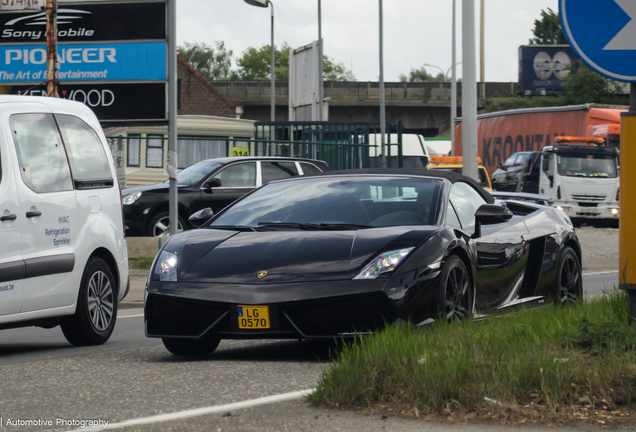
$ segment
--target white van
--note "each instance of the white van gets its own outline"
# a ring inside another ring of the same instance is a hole
[[[0,96],[0,329],[33,325],[50,328],[60,325],[67,340],[74,345],[97,345],[108,341],[115,324],[118,304],[128,292],[128,260],[122,213],[121,194],[112,158],[104,135],[96,117],[84,104],[55,98],[18,96]]]
[[[402,134],[403,168],[409,168],[426,169],[428,165],[431,156],[425,142],[424,137],[418,134]],[[381,134],[369,134],[369,144],[377,146],[370,149],[370,158],[380,157],[382,153],[381,146]],[[397,147],[392,145],[388,154],[390,154],[390,167],[398,167],[398,160]],[[398,142],[398,134],[385,134],[385,142],[394,144]]]

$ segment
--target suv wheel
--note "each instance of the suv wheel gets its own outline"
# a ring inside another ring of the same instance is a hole
[[[99,345],[105,343],[111,335],[115,326],[117,311],[117,301],[115,280],[108,266],[101,258],[93,257],[88,261],[82,277],[79,291],[76,311],[74,315],[62,320],[61,327],[65,337],[72,344],[78,346]]]
[[[147,227],[147,235],[153,237],[167,237],[169,234],[169,228],[170,224],[169,213],[168,211],[165,211],[158,213],[153,217],[152,217]],[[177,232],[182,232],[186,225],[184,220],[178,215]]]

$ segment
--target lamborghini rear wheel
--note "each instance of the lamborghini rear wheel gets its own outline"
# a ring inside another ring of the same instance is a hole
[[[178,356],[200,356],[209,355],[213,353],[220,343],[220,339],[216,338],[200,339],[165,338],[162,338],[163,343],[167,350],[171,353]]]
[[[440,284],[438,306],[438,313],[443,314],[446,320],[451,321],[472,318],[473,300],[470,275],[462,259],[456,255],[451,255],[444,266],[440,278]]]

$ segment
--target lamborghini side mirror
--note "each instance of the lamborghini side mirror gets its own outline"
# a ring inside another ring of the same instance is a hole
[[[507,222],[512,218],[513,214],[509,208],[499,205],[485,204],[480,206],[475,213],[475,230],[472,237],[475,238],[481,237],[481,225],[489,225]]]

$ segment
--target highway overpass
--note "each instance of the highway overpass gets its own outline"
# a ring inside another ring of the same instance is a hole
[[[448,135],[450,122],[450,82],[434,82],[412,83],[390,82],[385,84],[386,115],[387,121],[394,124],[399,120],[403,121],[405,132],[421,133],[427,136]],[[324,97],[329,99],[329,120],[338,121],[379,121],[379,82],[324,82]],[[270,121],[270,81],[212,81],[211,83],[221,94],[235,105],[243,108],[241,118],[262,121]],[[478,95],[479,107],[483,107],[484,100],[496,93],[500,95],[516,93],[517,83],[503,82],[478,83]],[[278,81],[276,85],[276,121],[288,121],[288,81]],[[458,83],[458,94],[461,99],[461,83]],[[461,100],[460,105],[459,115],[461,115]]]

